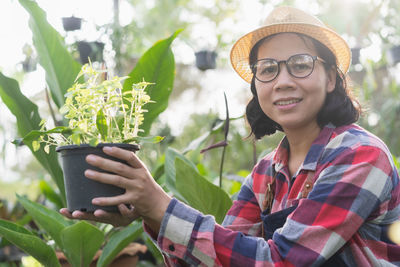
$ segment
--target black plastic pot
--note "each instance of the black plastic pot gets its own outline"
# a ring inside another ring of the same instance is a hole
[[[89,169],[106,172],[88,164],[85,160],[87,155],[92,154],[117,161],[125,163],[125,162],[107,155],[101,150],[105,146],[115,146],[135,152],[135,151],[139,150],[139,146],[131,144],[111,144],[103,143],[95,147],[90,146],[86,144],[80,145],[70,145],[58,147],[57,146],[56,151],[61,153],[63,171],[64,175],[64,182],[66,191],[67,203],[67,207],[70,212],[77,210],[88,212],[92,212],[99,208],[111,212],[118,212],[118,208],[115,206],[101,206],[93,205],[91,201],[96,197],[106,197],[119,195],[125,193],[124,189],[112,185],[100,183],[85,177],[84,172]]]
[[[72,16],[70,17],[63,17],[62,19],[63,27],[65,31],[70,31],[79,30],[81,27],[81,22],[82,20],[83,19]]]
[[[216,61],[217,53],[214,51],[203,50],[195,53],[196,61],[196,67],[201,70],[215,69],[216,67]]]
[[[77,44],[80,57],[81,64],[85,64],[89,62],[88,57],[92,62],[96,61],[99,62],[103,62],[103,57],[104,43],[98,42],[93,42],[79,41]]]

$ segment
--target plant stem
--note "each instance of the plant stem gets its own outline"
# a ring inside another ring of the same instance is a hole
[[[223,148],[221,160],[220,166],[219,181],[219,187],[222,188],[222,178],[223,168],[225,155],[226,147],[225,145]]]
[[[222,156],[221,161],[220,168],[220,172],[219,187],[222,188],[222,179],[223,167],[225,155],[226,147],[228,143],[228,137],[230,120],[228,104],[227,99],[225,92],[224,91],[224,96],[226,112],[226,116],[224,128],[224,140],[226,145],[223,148]]]
[[[56,120],[54,111],[51,105],[50,101],[49,94],[47,86],[45,88],[46,97],[46,101],[48,105],[50,112],[52,118],[55,126],[60,126],[61,124]]]

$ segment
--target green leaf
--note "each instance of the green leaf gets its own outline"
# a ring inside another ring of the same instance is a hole
[[[64,96],[67,91],[73,84],[76,77],[80,70],[81,66],[78,62],[76,62],[66,48],[62,37],[47,21],[45,12],[39,7],[35,1],[29,0],[19,0],[20,4],[27,10],[30,15],[29,25],[33,34],[33,43],[37,52],[40,64],[46,72],[46,81],[50,89],[51,95],[58,108],[64,105]]]
[[[40,148],[40,142],[38,141],[32,141],[32,147],[34,152],[35,150],[35,152],[39,150]],[[47,153],[48,155],[48,152]]]
[[[170,47],[173,41],[182,30],[178,30],[173,35],[166,39],[157,42],[148,50],[142,55],[132,72],[129,74],[129,78],[124,83],[123,92],[130,91],[132,88],[132,84],[144,81],[154,83],[146,88],[146,92],[155,103],[149,103],[144,106],[149,111],[144,114],[144,121],[140,128],[144,130],[143,136],[148,135],[152,123],[158,115],[166,109],[168,105],[168,100],[173,88],[175,72],[175,62],[173,53]]]
[[[177,190],[176,183],[176,175],[175,162],[176,158],[179,158],[194,168],[196,168],[196,166],[189,160],[176,150],[172,148],[168,147],[166,152],[165,153],[165,161],[164,165],[165,165],[164,169],[166,176],[166,185],[169,190],[173,193],[175,197],[185,202],[187,202],[182,194]]]
[[[24,136],[34,130],[39,130],[42,119],[41,119],[38,111],[38,107],[21,93],[18,83],[16,80],[6,77],[0,71],[0,96],[8,108],[16,118],[18,133],[20,136]],[[63,201],[65,204],[65,193],[62,169],[59,164],[56,153],[53,148],[48,155],[43,150],[34,151],[31,141],[25,140],[23,141],[30,149],[35,157],[49,173],[59,189]]]
[[[176,170],[176,188],[187,201],[189,205],[205,214],[210,214],[214,216],[217,223],[222,223],[226,213],[233,203],[226,192],[217,186],[211,183],[197,172],[195,168],[180,158],[176,158],[175,162]]]
[[[164,260],[163,255],[160,249],[150,237],[145,233],[142,234],[142,239],[143,239],[145,244],[147,247],[147,248],[155,259],[157,265],[155,266],[163,266],[163,264]]]
[[[35,202],[31,201],[25,197],[20,197],[22,196],[17,195],[17,200],[21,203],[28,213],[36,223],[40,227],[48,233],[54,240],[58,246],[62,248],[62,244],[61,240],[60,233],[64,228],[69,226],[73,224],[73,221],[68,220],[56,211],[51,210],[44,206]]]
[[[104,141],[107,140],[108,130],[107,121],[105,115],[103,111],[103,109],[100,109],[97,114],[96,119],[96,126],[101,136]]]
[[[53,267],[60,266],[59,262],[56,256],[54,249],[52,248],[39,238],[26,229],[18,225],[11,222],[0,219],[0,236],[2,236],[19,248],[24,251],[28,254],[32,256],[42,264],[45,266],[49,266]]]
[[[42,193],[46,196],[46,199],[53,203],[55,205],[57,209],[64,207],[62,200],[60,197],[60,196],[45,180],[41,180],[39,184],[40,189]]]
[[[130,243],[134,240],[138,238],[143,232],[142,226],[140,222],[134,222],[122,230],[117,232],[113,234],[109,240],[104,248],[100,257],[97,263],[97,267],[105,267],[109,265],[120,251],[124,248]]]
[[[199,137],[191,141],[191,143],[183,150],[182,154],[185,154],[190,151],[198,149],[203,145],[210,135],[211,135],[219,131],[224,125],[224,121],[221,121],[216,125],[209,131],[205,133]]]
[[[74,267],[85,267],[89,266],[92,261],[95,254],[100,248],[104,240],[104,233],[100,230],[94,226],[85,221],[81,221],[77,223],[62,230],[60,234],[63,246],[63,250],[70,264]]]
[[[155,144],[160,142],[165,138],[161,136],[153,136],[141,137],[139,136],[137,137],[125,140],[124,139],[124,143],[128,143],[135,142],[140,144],[147,143],[151,143]]]

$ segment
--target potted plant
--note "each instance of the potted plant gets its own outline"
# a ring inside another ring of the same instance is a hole
[[[108,77],[104,79],[107,72],[95,69],[91,63],[83,66],[73,86],[67,91],[65,103],[59,111],[69,120],[68,126],[59,126],[48,130],[44,121],[40,130],[30,132],[23,140],[32,140],[33,150],[39,150],[43,144],[44,151],[49,152],[51,146],[56,145],[56,151],[61,154],[67,201],[67,208],[71,211],[78,210],[90,212],[100,208],[109,211],[118,211],[117,207],[102,207],[94,205],[90,202],[94,197],[103,196],[113,196],[125,193],[121,188],[87,179],[83,174],[86,169],[97,169],[86,163],[85,158],[88,154],[95,154],[107,158],[111,158],[102,152],[102,148],[107,145],[117,146],[134,152],[140,149],[138,145],[140,126],[143,121],[143,114],[146,110],[142,107],[151,101],[145,90],[148,83],[143,81],[132,85],[131,91],[122,91],[122,81],[127,77]]]

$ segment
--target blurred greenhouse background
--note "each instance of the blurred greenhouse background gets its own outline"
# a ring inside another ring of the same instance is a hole
[[[173,149],[183,154],[195,164],[199,173],[216,185],[222,176],[222,187],[231,197],[237,192],[243,179],[251,170],[257,158],[271,150],[283,136],[278,134],[256,142],[247,137],[249,132],[243,117],[245,107],[250,96],[248,85],[237,76],[229,65],[229,50],[234,41],[243,34],[257,27],[273,8],[280,5],[291,5],[311,12],[340,33],[352,47],[352,64],[349,75],[354,93],[365,109],[359,124],[383,139],[390,148],[395,158],[400,156],[400,23],[400,1],[392,0],[233,0],[36,0],[37,4],[46,12],[48,22],[63,38],[66,48],[79,63],[86,59],[82,49],[86,49],[92,60],[104,65],[112,73],[125,76],[134,67],[140,56],[158,40],[166,38],[179,29],[184,29],[171,46],[176,60],[176,76],[168,107],[158,118],[151,128],[151,134],[165,136],[161,144],[145,144],[139,154],[149,166],[156,178],[163,184],[162,168],[168,149]],[[38,62],[38,54],[33,43],[26,10],[15,0],[1,0],[0,5],[0,72],[18,81],[22,92],[39,107],[39,112],[43,118],[60,120],[60,115],[49,98],[46,86],[45,72]],[[15,145],[10,142],[19,137],[16,126],[16,119],[0,99],[0,218],[18,220],[20,210],[15,205],[15,194],[26,195],[30,198],[46,203],[40,181],[45,181],[52,186],[51,177],[32,155],[28,147]],[[200,150],[225,139],[226,111],[224,92],[227,99],[230,120],[229,129],[226,138],[228,145],[200,153]],[[72,17],[78,24],[69,29],[62,23]],[[207,56],[201,59],[202,54]]]

